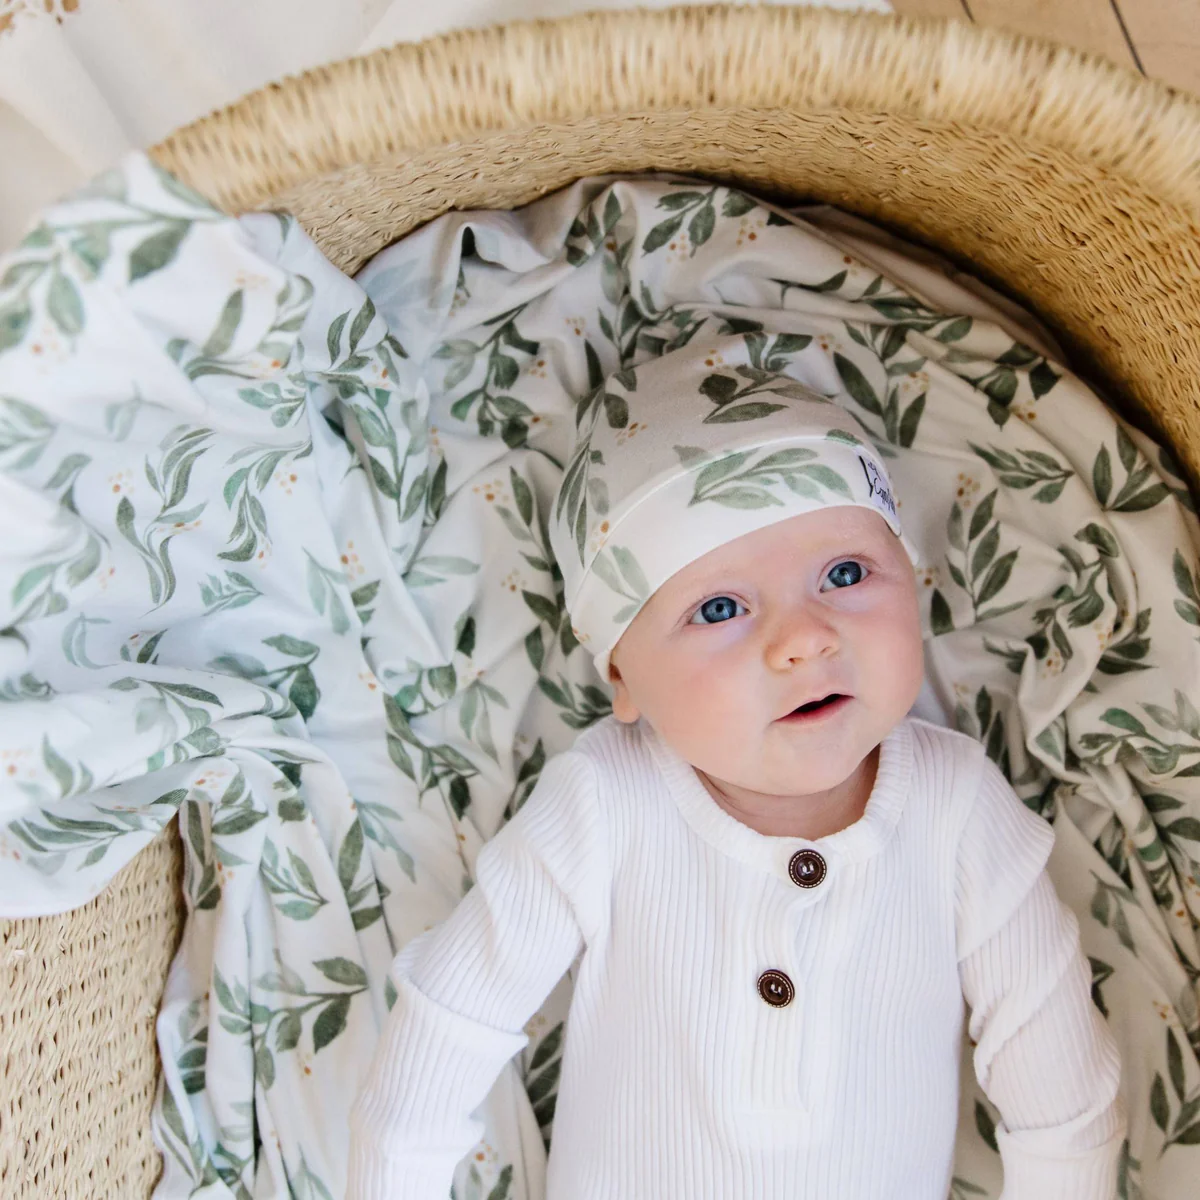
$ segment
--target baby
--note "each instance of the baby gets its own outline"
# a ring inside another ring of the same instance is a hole
[[[550,532],[576,633],[613,689],[613,713],[548,762],[528,802],[478,855],[475,885],[446,923],[407,944],[392,968],[397,994],[371,1075],[353,1110],[349,1195],[355,1200],[445,1200],[455,1166],[481,1132],[472,1115],[506,1062],[527,1043],[522,1028],[577,959],[547,1180],[548,1200],[945,1200],[951,1179],[964,999],[979,1082],[996,1107],[1006,1200],[1110,1200],[1124,1131],[1116,1047],[1093,1005],[1075,917],[1059,902],[1045,871],[1053,831],[1025,807],[974,739],[908,715],[922,685],[923,655],[911,546],[903,536],[889,479],[864,430],[848,412],[783,376],[754,376],[752,402],[715,394],[704,360],[676,353],[615,377],[579,405],[577,447],[560,487]]]

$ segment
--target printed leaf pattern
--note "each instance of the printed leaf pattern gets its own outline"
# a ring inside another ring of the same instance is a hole
[[[1176,458],[1103,408],[1076,378],[1002,321],[929,308],[917,262],[886,278],[854,255],[818,211],[787,212],[720,185],[672,176],[582,181],[515,214],[451,213],[377,255],[354,282],[322,261],[290,217],[252,217],[253,235],[137,154],[54,208],[0,264],[0,473],[18,504],[0,512],[0,706],[0,907],[42,913],[87,899],[172,821],[183,835],[189,930],[157,1031],[165,1073],[153,1120],[165,1157],[163,1195],[253,1195],[261,1147],[256,1114],[269,1105],[291,1195],[329,1200],[345,1188],[344,1114],[379,1031],[375,999],[396,1000],[387,972],[397,948],[452,905],[445,880],[470,887],[467,852],[527,802],[548,759],[612,709],[566,613],[563,576],[547,541],[552,512],[569,521],[582,559],[589,522],[616,509],[601,462],[575,444],[593,425],[632,438],[655,399],[638,391],[638,365],[681,350],[700,364],[705,428],[747,429],[795,397],[821,398],[854,414],[895,477],[906,529],[923,551],[917,581],[933,676],[955,726],[980,741],[1032,810],[1057,823],[1091,813],[1059,880],[1085,931],[1095,1004],[1121,1029],[1144,1082],[1117,1185],[1124,1200],[1187,1192],[1200,1164],[1200,945],[1200,727],[1194,683],[1200,664],[1200,525]],[[455,1173],[457,1200],[530,1200],[524,1169],[551,1135],[569,1023],[569,980],[546,1002],[521,1070],[540,1136],[519,1145],[511,1118],[484,1104],[484,1140]],[[844,483],[797,449],[710,456],[682,443],[697,506],[768,507],[783,492],[837,496]],[[951,1195],[966,1200],[996,1195],[995,1110],[968,1076]],[[644,567],[615,534],[598,549],[595,568],[623,605],[641,605],[649,591]]]
[[[697,472],[690,505],[711,502],[734,508],[761,508],[785,503],[771,490],[781,486],[802,497],[825,500],[827,492],[835,498],[851,499],[852,493],[844,478],[837,472],[823,463],[812,461],[819,457],[818,451],[801,448],[790,448],[767,453],[755,460],[753,454],[745,452],[732,454],[708,463]]]

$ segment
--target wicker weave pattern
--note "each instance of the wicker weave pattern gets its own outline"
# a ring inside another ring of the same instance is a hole
[[[150,1113],[159,1074],[153,1026],[166,972],[178,944],[183,920],[180,845],[173,826],[130,863],[98,898],[75,912],[39,919],[0,923],[0,1160],[0,1195],[10,1198],[145,1196],[156,1181],[162,1165],[150,1133]]]
[[[1074,156],[1124,175],[1164,201],[1200,208],[1200,103],[1103,61],[1029,38],[952,23],[790,8],[746,9],[717,6],[642,13],[595,14],[454,33],[416,45],[402,45],[321,68],[262,91],[170,137],[155,150],[159,160],[218,203],[236,210],[256,207],[290,186],[345,166],[543,122],[572,122],[600,113],[782,108],[797,113],[843,109],[1008,132],[1021,142],[1062,147]]]
[[[1144,425],[1173,445],[1197,485],[1200,473],[1200,103],[1099,61],[1025,39],[958,25],[801,10],[719,9],[600,15],[459,34],[334,65],[275,86],[174,135],[153,152],[160,162],[231,212],[276,205],[296,213],[333,261],[351,271],[382,246],[449,208],[513,207],[585,174],[665,168],[706,174],[781,198],[823,198],[940,247],[1036,308],[1085,364],[1106,376]],[[4,1088],[0,1111],[0,1193],[14,1197],[143,1195],[159,1171],[147,1124],[156,1071],[151,1018],[180,929],[177,839],[172,833],[137,858],[99,900],[63,918],[1,924],[5,989],[0,1005]]]

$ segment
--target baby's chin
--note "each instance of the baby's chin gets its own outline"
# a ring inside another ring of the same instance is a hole
[[[869,747],[862,753],[830,749],[806,755],[798,762],[790,755],[773,755],[766,747],[753,763],[742,761],[721,761],[718,756],[704,755],[709,765],[693,763],[720,786],[728,785],[763,796],[792,800],[827,792],[840,786],[856,772],[871,751]]]

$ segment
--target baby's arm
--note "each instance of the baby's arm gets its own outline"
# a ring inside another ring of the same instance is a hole
[[[577,752],[551,758],[523,809],[479,852],[475,884],[445,923],[408,943],[390,972],[398,993],[367,1080],[353,1107],[347,1200],[445,1200],[455,1166],[478,1138],[482,1126],[471,1118],[507,1061],[527,1044],[522,1028],[580,952],[593,915],[603,909],[603,853],[591,763]]]
[[[971,1008],[970,1034],[977,1043],[973,1064],[981,1086],[1002,1115],[996,1132],[1004,1171],[1003,1200],[1109,1200],[1115,1191],[1117,1161],[1126,1126],[1118,1092],[1120,1070],[1115,1042],[1090,999],[1090,970],[1080,950],[1077,919],[1058,899],[1044,866],[1053,839],[1049,827],[1025,808],[996,766],[987,760],[977,802],[959,847],[959,965],[964,995]]]

